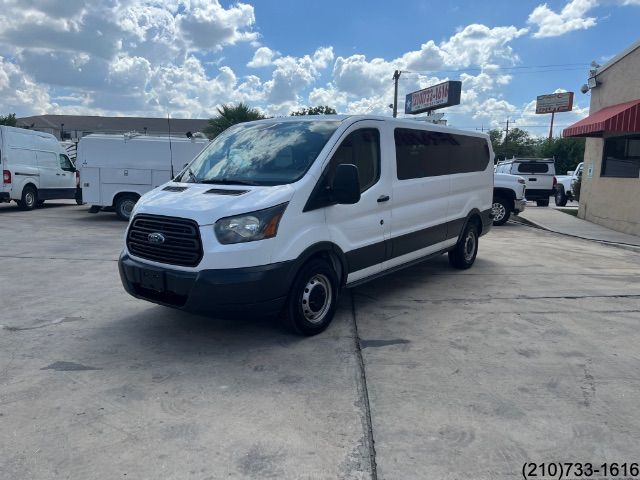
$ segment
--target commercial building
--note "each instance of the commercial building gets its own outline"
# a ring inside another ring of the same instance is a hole
[[[588,85],[591,96],[589,116],[564,130],[563,136],[587,137],[584,158],[584,166],[580,197],[579,217],[625,233],[640,235],[640,40],[602,66],[592,70]]]
[[[17,127],[28,128],[53,134],[60,140],[77,140],[86,135],[93,133],[120,134],[135,131],[142,134],[155,135],[167,135],[170,127],[171,134],[181,136],[189,132],[195,133],[204,130],[208,123],[208,119],[171,119],[169,124],[167,118],[123,117],[87,116],[64,115],[41,115],[37,116],[17,118]]]

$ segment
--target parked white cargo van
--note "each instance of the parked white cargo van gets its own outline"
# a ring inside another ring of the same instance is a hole
[[[194,136],[187,138],[164,137],[128,134],[120,135],[92,134],[82,138],[78,144],[76,164],[80,172],[80,184],[82,191],[82,200],[92,206],[90,213],[96,213],[105,207],[114,210],[121,219],[128,220],[135,204],[144,193],[168,181],[171,177],[172,163],[177,173],[207,145],[208,139]]]
[[[302,334],[314,335],[327,327],[333,316],[341,286],[350,287],[447,251],[451,265],[462,270],[471,267],[477,255],[479,237],[492,227],[493,155],[488,135],[419,122],[370,116],[316,116],[270,119],[233,126],[218,137],[172,181],[144,195],[136,205],[126,233],[126,243],[118,264],[124,288],[133,296],[167,306],[224,317],[240,313],[264,315],[282,312],[289,325]]]
[[[0,202],[16,201],[23,210],[30,210],[50,199],[76,199],[76,169],[58,141],[53,135],[37,131],[5,126],[0,126],[0,167],[3,177],[0,187]]]

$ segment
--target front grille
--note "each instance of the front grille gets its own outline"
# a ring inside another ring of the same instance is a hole
[[[182,266],[193,267],[197,266],[202,259],[203,253],[198,225],[194,221],[181,218],[141,214],[135,216],[128,231],[127,240],[127,248],[133,255],[156,262]],[[150,235],[155,233],[163,234],[164,242],[158,244],[156,235],[156,242],[149,241]]]

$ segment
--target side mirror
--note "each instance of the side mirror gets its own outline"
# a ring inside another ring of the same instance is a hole
[[[330,191],[331,200],[339,204],[354,204],[359,202],[360,198],[360,186],[358,169],[355,165],[349,164],[339,164],[336,169]]]
[[[572,176],[574,173],[574,171],[567,171],[567,175],[570,176]]]

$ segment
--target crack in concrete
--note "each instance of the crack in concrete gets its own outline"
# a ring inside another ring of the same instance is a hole
[[[366,371],[362,351],[361,340],[358,332],[355,301],[352,288],[350,291],[351,310],[354,346],[358,364],[359,374],[358,391],[364,410],[365,416],[364,427],[366,431],[366,445],[369,455],[371,474],[371,480],[377,480],[377,468],[375,444],[372,425],[371,408],[366,377]]]
[[[14,255],[0,255],[0,258],[17,259],[24,259],[47,260],[53,260],[76,261],[86,261],[109,262],[117,262],[119,259],[97,259],[89,258],[67,257],[46,257],[36,256]]]
[[[503,297],[477,298],[470,298],[458,299],[454,298],[448,299],[410,299],[410,301],[420,304],[431,303],[439,304],[442,303],[484,303],[496,300],[504,300],[508,301],[517,300],[547,300],[545,299],[572,300],[598,298],[621,298],[640,299],[640,294],[618,294],[614,295],[581,295],[559,296],[525,296]],[[373,300],[379,300],[372,297]]]
[[[0,325],[0,330],[15,331],[21,331],[38,329],[61,324],[64,323],[78,321],[85,319],[82,317],[62,317],[49,322],[42,322],[32,326],[26,327],[20,327],[4,325]]]

